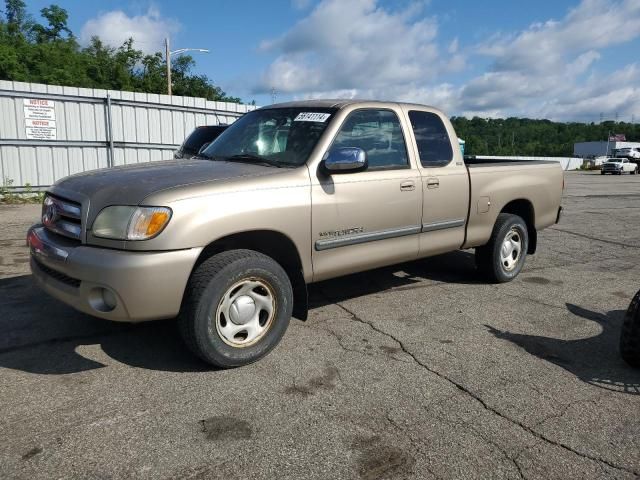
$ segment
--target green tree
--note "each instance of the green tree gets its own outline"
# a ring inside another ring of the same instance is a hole
[[[493,119],[453,117],[452,122],[458,136],[466,141],[465,154],[474,155],[511,155],[534,156],[573,156],[573,143],[587,141],[606,141],[609,132],[624,133],[629,141],[640,141],[640,125],[621,122],[604,122],[600,124],[588,124],[573,122],[554,122],[547,120],[539,120],[520,118]]]
[[[66,10],[54,4],[40,10],[44,23],[34,22],[27,13],[24,0],[5,0],[4,18],[0,18],[0,79],[81,87],[122,90],[152,93],[167,93],[166,65],[163,55],[159,52],[147,56],[135,47],[133,39],[129,39],[116,48],[105,45],[98,37],[94,37],[86,47],[82,48],[68,26],[69,15]],[[210,100],[240,102],[239,98],[229,96],[204,75],[194,73],[195,61],[188,55],[176,59],[172,66],[173,92],[177,95],[205,97]]]
[[[68,18],[68,14],[66,10],[56,5],[51,5],[50,7],[46,7],[41,10],[41,14],[48,22],[48,26],[45,26],[38,24],[33,25],[32,30],[36,36],[38,42],[41,43],[61,40],[62,38],[61,33],[66,33],[68,38],[72,37],[72,34],[67,25]]]

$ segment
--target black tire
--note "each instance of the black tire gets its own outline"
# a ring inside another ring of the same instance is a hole
[[[620,338],[620,353],[625,362],[631,366],[636,368],[640,368],[640,291],[638,291],[632,300],[625,315]]]
[[[600,175],[605,175],[605,172],[603,171],[599,172],[602,174]]]
[[[513,214],[501,213],[497,217],[490,240],[486,245],[476,248],[475,254],[476,264],[480,272],[488,278],[491,282],[498,283],[503,283],[511,281],[519,274],[522,269],[524,264],[529,242],[528,230],[526,224],[522,218]],[[513,267],[509,270],[503,263],[501,257],[501,252],[503,244],[508,234],[513,231],[519,236],[521,247],[519,255]]]
[[[271,258],[258,252],[250,250],[231,250],[214,255],[197,266],[190,278],[185,294],[178,322],[181,335],[188,348],[197,356],[206,362],[216,367],[229,368],[250,364],[267,355],[281,340],[289,324],[293,305],[293,295],[291,283],[286,273],[280,265]],[[270,287],[276,306],[267,331],[253,343],[246,346],[234,346],[227,343],[223,338],[217,328],[217,311],[224,295],[237,283],[247,279],[256,279]]]

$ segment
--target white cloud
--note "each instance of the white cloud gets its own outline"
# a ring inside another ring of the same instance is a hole
[[[575,87],[564,95],[553,98],[544,103],[541,108],[541,116],[562,119],[579,119],[590,118],[595,121],[599,112],[605,112],[610,120],[616,115],[621,119],[628,121],[633,114],[637,117],[640,110],[640,67],[636,64],[630,64],[618,70],[606,75],[593,75],[583,84]]]
[[[533,24],[528,28],[515,34],[494,36],[477,49],[478,54],[495,59],[487,72],[469,81],[460,91],[458,108],[466,113],[493,116],[515,115],[564,119],[585,119],[590,116],[593,121],[599,112],[626,111],[640,110],[637,100],[640,91],[637,80],[633,75],[608,75],[599,73],[596,67],[602,56],[601,51],[640,37],[640,3],[636,0],[584,0],[562,19]],[[635,65],[628,65],[633,71]]]
[[[359,97],[363,92],[379,98],[385,94],[397,95],[426,81],[435,79],[439,73],[463,68],[464,60],[460,54],[441,56],[436,41],[438,30],[436,19],[422,15],[422,3],[411,4],[407,9],[398,11],[387,10],[377,5],[375,0],[354,0],[347,2],[339,0],[325,0],[315,7],[310,14],[279,38],[265,41],[260,45],[264,52],[277,52],[277,57],[265,72],[257,91],[268,92],[272,86],[280,92],[306,96],[322,96],[338,91],[355,92]]]
[[[589,114],[594,121],[600,112],[624,115],[640,112],[640,66],[620,60],[616,73],[603,72],[602,59],[611,49],[640,38],[640,0],[581,0],[561,18],[533,24],[521,31],[495,34],[474,46],[465,46],[459,38],[440,39],[438,18],[425,15],[425,2],[411,3],[405,10],[393,11],[379,5],[377,0],[323,0],[308,15],[280,37],[263,42],[260,49],[277,57],[264,72],[256,92],[267,92],[274,86],[277,91],[300,98],[338,96],[406,100],[441,106],[450,113],[487,116],[526,116],[565,119],[583,119]],[[474,62],[487,57],[491,62],[484,72],[468,78]],[[467,73],[465,83],[460,83],[453,73]]]
[[[81,29],[80,39],[83,44],[87,44],[92,36],[99,36],[104,43],[114,47],[118,47],[129,38],[134,38],[134,47],[148,53],[153,53],[163,50],[164,37],[170,37],[180,29],[179,23],[175,20],[161,17],[159,10],[151,6],[144,15],[129,16],[121,10],[117,10],[101,13],[98,17],[88,20]]]

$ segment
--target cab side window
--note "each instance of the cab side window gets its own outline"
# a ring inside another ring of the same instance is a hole
[[[365,109],[354,112],[349,115],[343,124],[333,143],[332,148],[353,147],[361,148],[366,152],[368,161],[368,170],[400,169],[409,167],[406,146],[399,120],[396,114],[389,110]]]
[[[453,158],[453,152],[451,142],[445,126],[440,117],[434,113],[419,111],[409,111],[409,117],[417,144],[420,161],[423,167],[440,167],[448,165]]]

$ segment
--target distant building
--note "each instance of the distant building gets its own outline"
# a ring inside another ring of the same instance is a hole
[[[640,148],[640,142],[613,141],[609,142],[605,141],[596,141],[592,142],[580,142],[574,144],[574,156],[584,158],[604,156],[613,156],[616,150],[624,148]]]

